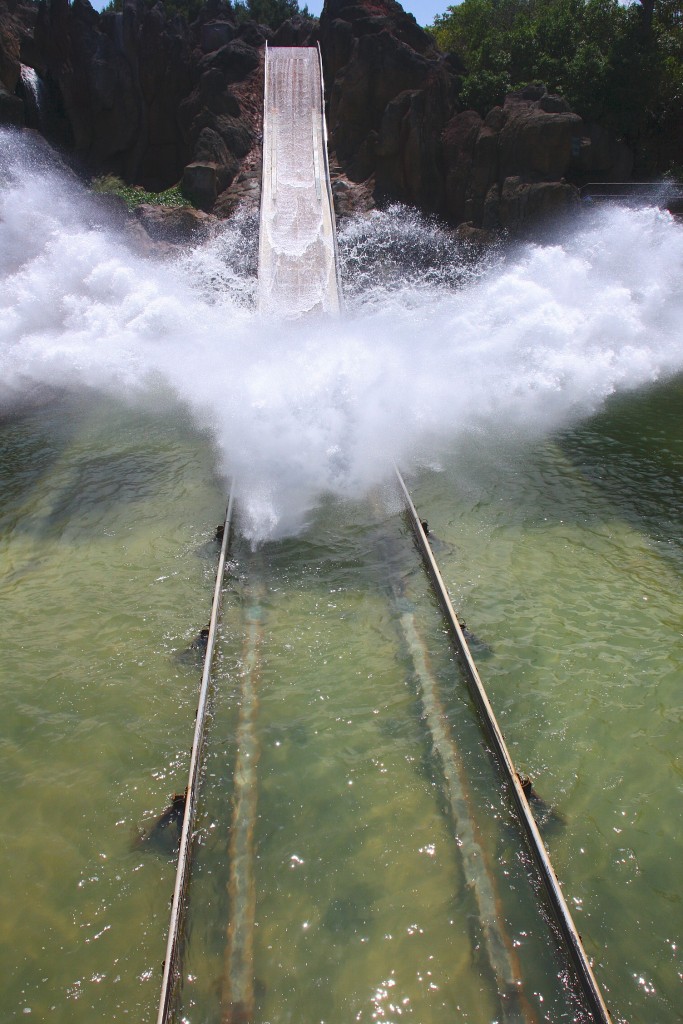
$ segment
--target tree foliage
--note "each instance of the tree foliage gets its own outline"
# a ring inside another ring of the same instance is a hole
[[[615,0],[465,0],[436,19],[432,32],[441,49],[458,54],[466,67],[460,102],[484,114],[503,99],[506,92],[532,82],[543,82],[551,91],[561,93],[582,117],[606,123],[621,133],[636,150],[642,170],[655,170],[646,166],[649,161],[658,164],[656,170],[666,170],[673,158],[662,153],[663,136],[679,132],[683,144],[683,13],[680,0],[647,0],[624,7]]]
[[[202,8],[204,0],[163,0],[164,11],[169,18],[175,15],[181,15],[189,22],[195,20]],[[123,11],[124,4],[124,0],[109,0],[108,4],[102,9],[102,13],[119,13]],[[155,6],[157,0],[144,0],[146,9],[150,9]]]
[[[236,22],[241,23],[250,19],[274,29],[278,28],[282,23],[297,14],[301,14],[306,17],[310,16],[307,6],[300,7],[297,0],[236,0],[232,4],[227,0],[226,5],[233,12]],[[188,22],[194,21],[200,14],[206,0],[162,0],[165,11],[170,16],[178,14],[184,16]],[[124,0],[109,0],[104,12],[120,12],[123,8]],[[151,8],[156,4],[157,0],[145,0],[147,7]]]
[[[234,7],[235,14],[238,21],[253,20],[274,29],[278,28],[283,22],[298,14],[309,17],[308,6],[300,8],[297,0],[236,0]]]

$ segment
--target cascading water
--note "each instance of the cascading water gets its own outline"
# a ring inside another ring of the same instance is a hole
[[[346,317],[285,324],[262,321],[255,308],[255,222],[228,223],[205,243],[163,261],[137,256],[86,192],[42,167],[14,134],[0,138],[0,397],[3,432],[1,548],[9,571],[0,596],[7,635],[6,724],[2,755],[7,831],[2,867],[14,899],[3,904],[7,1015],[32,1012],[77,1021],[133,1012],[149,1016],[155,1004],[172,869],[127,848],[130,826],[163,804],[182,778],[196,679],[174,652],[187,645],[197,608],[208,606],[213,571],[196,555],[224,501],[214,471],[238,477],[243,530],[252,542],[303,534],[266,549],[298,618],[267,625],[281,659],[264,671],[263,820],[270,825],[260,849],[261,876],[285,877],[273,835],[286,836],[297,899],[282,885],[268,897],[283,918],[258,932],[274,945],[272,978],[257,978],[257,993],[267,1007],[314,1005],[320,1020],[333,1004],[312,981],[306,996],[295,987],[302,960],[349,963],[335,996],[340,1006],[367,962],[376,973],[367,1016],[409,1015],[421,989],[447,985],[451,954],[429,961],[422,919],[410,923],[405,959],[386,975],[378,951],[395,933],[379,936],[372,950],[351,940],[372,930],[371,910],[388,897],[348,873],[385,857],[408,890],[420,863],[435,865],[429,906],[437,907],[451,870],[425,801],[426,782],[407,815],[393,784],[416,760],[418,717],[406,717],[382,672],[391,650],[374,591],[355,593],[352,583],[367,526],[352,502],[390,476],[392,461],[416,470],[415,497],[445,549],[443,560],[450,588],[483,641],[484,669],[516,762],[540,777],[539,790],[567,819],[549,834],[550,851],[609,996],[622,1017],[674,1024],[681,967],[676,874],[681,852],[678,826],[680,622],[680,427],[676,428],[683,354],[683,227],[658,209],[598,211],[553,246],[527,246],[479,259],[413,213],[398,208],[346,224],[339,239]],[[325,760],[332,739],[343,753],[343,791],[370,815],[372,784],[387,802],[393,846],[380,849],[367,829],[338,871],[323,919],[289,920],[298,898],[308,913],[309,873],[331,856],[323,824],[337,835],[329,800],[340,770]],[[284,795],[287,773],[313,793],[320,847],[308,855]],[[366,769],[352,723],[378,722],[371,771]],[[434,1022],[475,1013],[476,992],[468,1010],[435,1002]],[[297,710],[295,723],[277,732],[284,699]],[[310,666],[316,671],[316,696],[296,688]],[[328,495],[340,497],[347,533],[340,528]],[[405,982],[415,949],[421,979]],[[510,870],[504,836],[496,857]]]
[[[43,122],[44,97],[45,87],[42,80],[34,68],[22,64],[20,68],[21,80],[24,92],[25,102],[28,107],[27,123],[34,127],[41,127]]]

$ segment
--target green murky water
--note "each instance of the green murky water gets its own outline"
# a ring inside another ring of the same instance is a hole
[[[564,967],[532,896],[515,827],[443,640],[440,624],[397,510],[383,496],[369,504],[323,503],[305,536],[252,554],[238,544],[228,589],[210,723],[182,1014],[193,1022],[219,1020],[234,986],[228,939],[231,824],[235,805],[233,778],[248,645],[245,621],[260,609],[252,640],[258,651],[255,766],[253,996],[257,1021],[490,1021],[502,1019],[487,948],[477,919],[476,888],[458,843],[402,618],[413,614],[461,760],[463,786],[508,954],[524,978],[524,1011],[538,1019],[573,1020],[578,1011],[559,979]],[[2,857],[3,1020],[151,1020],[155,1017],[174,869],[172,854],[135,839],[185,783],[199,674],[192,638],[208,616],[217,551],[210,537],[224,510],[224,487],[215,477],[212,444],[178,409],[149,411],[85,399],[5,417],[0,429],[0,455],[4,712],[0,756],[5,816]],[[542,798],[556,809],[542,831],[615,1019],[666,1024],[680,1019],[681,707],[683,549],[681,539],[681,381],[617,401],[603,415],[552,442],[494,452],[474,438],[465,452],[439,454],[439,467],[410,481],[456,604],[479,640],[473,648],[516,763],[533,776]],[[393,590],[381,566],[390,558]]]

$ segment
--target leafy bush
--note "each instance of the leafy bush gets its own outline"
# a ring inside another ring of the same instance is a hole
[[[460,100],[463,108],[487,112],[497,105],[502,105],[506,94],[511,88],[511,82],[509,73],[505,71],[490,71],[483,69],[465,76],[460,94]]]
[[[137,186],[126,185],[119,177],[109,174],[104,176],[93,179],[91,183],[92,190],[97,193],[112,194],[117,195],[124,199],[131,210],[135,207],[144,203],[169,207],[178,207],[187,205],[187,200],[182,196],[178,184],[160,193],[149,192]]]

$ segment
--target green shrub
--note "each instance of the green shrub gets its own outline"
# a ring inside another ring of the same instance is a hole
[[[136,206],[144,203],[169,207],[178,207],[187,205],[187,201],[181,194],[179,185],[174,186],[162,192],[156,193],[147,191],[138,186],[127,185],[117,176],[109,174],[92,180],[91,187],[94,192],[117,195],[124,199],[131,210]]]

